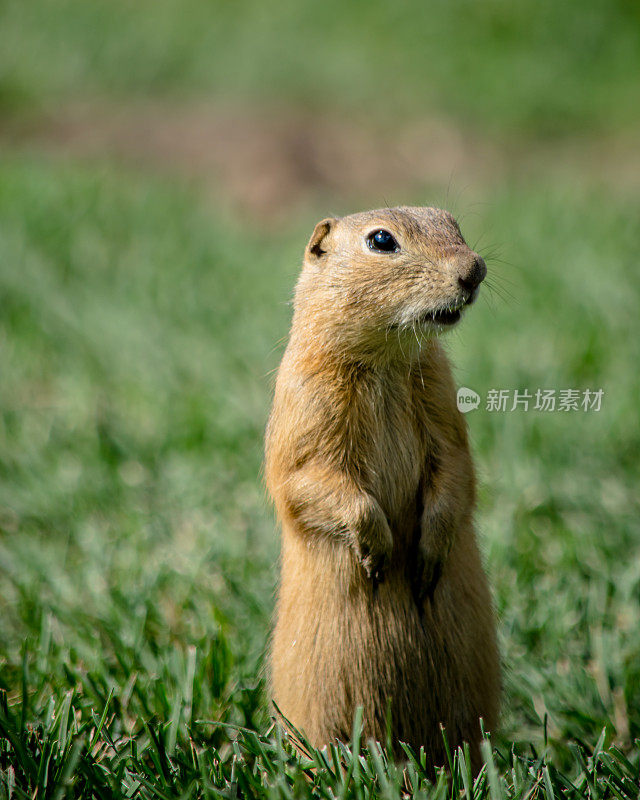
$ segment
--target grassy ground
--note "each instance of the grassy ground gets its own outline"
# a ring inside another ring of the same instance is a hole
[[[496,597],[505,670],[502,724],[485,749],[487,764],[473,792],[463,753],[452,754],[452,778],[431,789],[418,753],[404,773],[376,747],[355,740],[352,750],[301,757],[271,724],[262,689],[261,667],[273,601],[278,536],[260,482],[262,433],[302,248],[322,208],[293,211],[276,227],[243,224],[189,183],[99,159],[77,161],[7,150],[0,166],[0,797],[178,797],[189,796],[446,797],[634,797],[638,791],[640,719],[640,480],[638,270],[640,196],[577,173],[506,179],[474,189],[482,204],[450,194],[468,240],[487,256],[492,284],[448,342],[458,381],[485,396],[490,389],[604,389],[601,411],[488,413],[482,406],[468,417],[481,484],[478,524]],[[403,104],[424,85],[424,106],[445,113],[477,114],[485,127],[544,134],[562,105],[564,135],[637,122],[632,104],[635,5],[584,5],[571,46],[559,47],[575,17],[546,5],[530,36],[518,14],[494,2],[479,10],[435,5],[424,45],[405,18],[381,8],[367,36],[355,35],[362,10],[328,12],[325,33],[302,58],[293,32],[316,26],[312,12],[276,4],[272,15],[248,2],[243,23],[226,3],[216,7],[216,27],[206,4],[118,6],[69,2],[4,3],[3,93],[5,114],[37,114],[43,105],[92,93],[112,97],[226,90],[247,98],[269,86],[288,103],[332,80],[324,54],[335,53],[356,65],[337,100],[346,106],[360,85],[364,104],[372,101],[392,59],[410,87],[391,102]],[[465,61],[452,56],[438,34],[455,29],[478,58],[470,85]],[[436,52],[446,87],[464,87],[450,106],[425,79],[427,56]],[[531,66],[553,55],[565,67],[572,98]],[[219,72],[242,41],[245,65],[227,85]],[[505,62],[525,76],[518,90],[497,80]],[[426,186],[406,201],[446,202],[446,186],[428,192]],[[369,71],[391,25],[397,38],[376,69]],[[284,65],[273,56],[275,29],[284,37]],[[263,76],[250,58],[251,42],[269,68]],[[332,210],[349,211],[345,198],[335,197]],[[594,90],[588,103],[580,74]],[[491,87],[488,105],[476,100]]]

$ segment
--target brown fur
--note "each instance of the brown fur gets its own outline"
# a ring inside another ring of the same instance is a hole
[[[457,407],[450,367],[436,336],[440,328],[424,314],[464,301],[485,275],[484,263],[466,245],[454,218],[438,209],[402,207],[362,213],[318,223],[308,246],[296,292],[290,340],[280,367],[266,439],[266,477],[282,526],[281,576],[271,654],[271,694],[284,715],[304,731],[315,746],[350,738],[356,706],[364,708],[364,735],[384,742],[389,714],[394,745],[400,740],[425,749],[432,765],[444,762],[440,722],[445,726],[451,747],[469,741],[478,766],[481,716],[490,730],[497,721],[500,677],[492,604],[472,525],[476,490],[465,422]],[[396,253],[372,253],[365,238],[378,227],[392,232],[402,248]]]

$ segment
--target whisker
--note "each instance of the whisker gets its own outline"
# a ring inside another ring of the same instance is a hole
[[[493,302],[493,295],[490,293],[482,295],[482,300],[487,306],[493,318],[495,318],[497,312],[495,304]]]
[[[503,287],[499,287],[493,283],[489,282],[485,279],[486,288],[491,292],[497,295],[506,303],[512,302],[518,305],[518,300],[516,296]]]
[[[522,285],[522,281],[510,276],[505,275],[498,269],[494,269],[492,268],[485,279],[495,283],[496,285],[505,286],[505,285],[515,289]]]

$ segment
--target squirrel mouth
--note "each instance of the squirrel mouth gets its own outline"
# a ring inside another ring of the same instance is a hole
[[[428,322],[437,325],[452,325],[456,323],[460,320],[462,312],[462,306],[457,307],[441,309],[425,314],[420,320],[422,322]]]
[[[479,291],[478,286],[474,290],[464,296],[459,297],[454,301],[435,309],[420,313],[407,319],[392,324],[389,328],[396,329],[407,327],[423,326],[427,328],[434,328],[437,332],[447,327],[451,327],[460,321],[463,310],[466,306],[474,303],[478,295]]]
[[[464,307],[473,303],[477,297],[479,290],[477,286],[472,292],[465,297],[460,298],[453,303],[435,310],[428,312],[420,317],[420,323],[429,323],[439,326],[450,326],[456,324],[461,318]]]
[[[462,315],[462,310],[464,303],[459,304],[461,305],[451,306],[444,308],[439,308],[434,311],[430,311],[426,314],[420,317],[420,322],[424,323],[429,322],[433,325],[454,325],[459,322]]]

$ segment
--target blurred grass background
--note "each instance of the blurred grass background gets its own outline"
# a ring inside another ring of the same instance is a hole
[[[478,524],[497,602],[505,669],[504,712],[497,744],[547,752],[570,773],[573,742],[594,746],[601,730],[637,764],[640,729],[639,300],[640,200],[640,6],[634,2],[433,2],[300,4],[277,2],[2,0],[0,12],[0,688],[34,731],[51,724],[53,704],[72,696],[78,725],[109,706],[108,728],[114,741],[150,742],[147,722],[160,725],[169,751],[189,743],[230,748],[228,730],[194,726],[203,717],[266,730],[269,715],[261,690],[261,663],[271,621],[278,536],[261,484],[262,436],[302,251],[317,217],[391,203],[443,204],[457,214],[468,241],[486,255],[493,284],[448,342],[458,381],[485,396],[489,388],[605,389],[600,413],[474,412],[468,417],[481,484]]]

